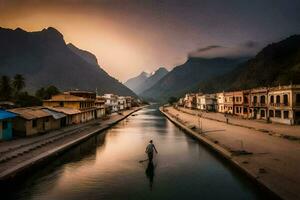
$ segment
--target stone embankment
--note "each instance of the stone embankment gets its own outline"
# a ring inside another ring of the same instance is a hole
[[[139,107],[111,115],[108,119],[98,119],[82,124],[66,127],[65,128],[50,132],[46,134],[29,138],[18,139],[11,141],[0,143],[0,183],[5,183],[6,181],[13,180],[19,175],[23,175],[32,168],[37,165],[47,161],[66,151],[68,149],[84,141],[94,135],[111,127],[115,124],[131,115],[133,113],[143,108]]]
[[[187,133],[196,138],[211,149],[215,151],[251,178],[260,185],[283,199],[300,199],[300,175],[299,171],[300,167],[300,146],[299,142],[287,140],[280,137],[274,137],[261,131],[246,127],[229,124],[223,122],[200,117],[190,113],[180,111],[172,107],[160,108],[161,112],[175,124]]]

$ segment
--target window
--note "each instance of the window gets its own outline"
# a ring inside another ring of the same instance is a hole
[[[274,96],[272,94],[270,97],[270,103],[274,103]]]
[[[269,112],[269,117],[274,117],[274,112],[275,111],[271,110]]]
[[[280,118],[281,118],[281,111],[280,110],[276,110],[275,113],[275,117]]]
[[[248,103],[248,98],[246,97],[244,97],[244,103]]]
[[[265,117],[265,110],[261,110],[261,117]]]
[[[283,95],[283,97],[284,105],[287,106],[288,104],[288,95],[287,94]]]
[[[256,104],[257,102],[257,96],[254,96],[253,99],[253,103]]]
[[[64,102],[61,102],[59,103],[60,107],[64,107]]]
[[[8,125],[8,122],[6,121],[2,121],[2,126],[3,130],[7,129]]]
[[[296,103],[299,104],[300,102],[300,94],[296,94]]]
[[[288,119],[289,117],[289,111],[284,111],[283,114],[284,119]]]
[[[265,104],[265,96],[261,96],[260,101],[260,103]]]
[[[276,97],[276,103],[280,103],[280,96],[278,94]]]
[[[35,127],[37,127],[37,120],[35,119],[33,120],[32,121],[32,125],[33,129]]]

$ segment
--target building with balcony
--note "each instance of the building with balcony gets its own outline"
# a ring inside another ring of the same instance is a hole
[[[216,93],[217,105],[217,111],[221,113],[224,113],[225,112],[224,108],[224,104],[225,100],[224,92],[220,92],[222,93]]]
[[[216,94],[196,94],[196,105],[197,109],[205,111],[216,111],[217,107],[217,103]]]
[[[233,100],[234,95],[233,97],[233,92],[224,92],[224,113],[230,114],[234,114],[233,108],[234,98]]]
[[[100,115],[98,114],[97,114],[101,108],[96,108],[95,103],[96,99],[94,93],[90,92],[86,92],[84,95],[84,91],[80,91],[81,92],[77,93],[78,91],[76,91],[71,94],[71,92],[67,92],[60,94],[52,96],[52,98],[48,100],[44,100],[42,105],[57,112],[61,112],[67,115],[68,115],[67,124],[76,124],[86,122],[96,118]]]
[[[250,109],[249,118],[258,119],[268,120],[267,106],[268,92],[268,88],[264,87],[265,88],[259,88],[251,89],[250,92],[249,96],[250,102],[249,107]]]
[[[291,124],[299,124],[300,122],[300,85],[290,85],[288,86],[281,86],[270,88],[268,95],[268,114],[270,121],[280,123],[293,125]]]

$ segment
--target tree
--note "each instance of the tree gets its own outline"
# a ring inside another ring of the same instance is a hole
[[[57,87],[56,87],[52,85],[50,86],[46,89],[47,97],[46,95],[47,99],[49,99],[54,95],[61,93],[60,92]]]
[[[45,89],[44,87],[43,87],[36,91],[36,97],[37,97],[44,100],[50,99],[53,95],[59,94],[61,92],[54,86],[50,86]]]
[[[13,83],[12,83],[14,88],[16,92],[17,95],[25,86],[25,78],[20,74],[16,74],[14,77]]]
[[[3,100],[10,100],[12,95],[13,89],[11,85],[11,81],[9,77],[4,75],[0,79],[0,99]]]
[[[39,89],[38,89],[35,94],[35,96],[41,99],[46,99],[46,91],[44,87],[43,87]]]
[[[168,101],[169,104],[171,105],[179,100],[178,99],[177,97],[170,97]]]
[[[21,92],[21,94],[20,92],[16,98],[16,104],[19,106],[23,107],[34,106],[38,106],[42,105],[42,102],[40,98],[33,96],[30,95],[26,92]]]

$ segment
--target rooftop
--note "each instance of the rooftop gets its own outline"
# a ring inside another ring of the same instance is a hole
[[[16,117],[17,115],[14,113],[3,110],[0,110],[0,120],[12,118]]]
[[[7,110],[10,112],[17,114],[21,117],[25,119],[31,120],[32,119],[47,117],[51,116],[50,114],[42,110],[45,107],[40,106],[36,106],[34,107],[30,107],[18,108]]]

